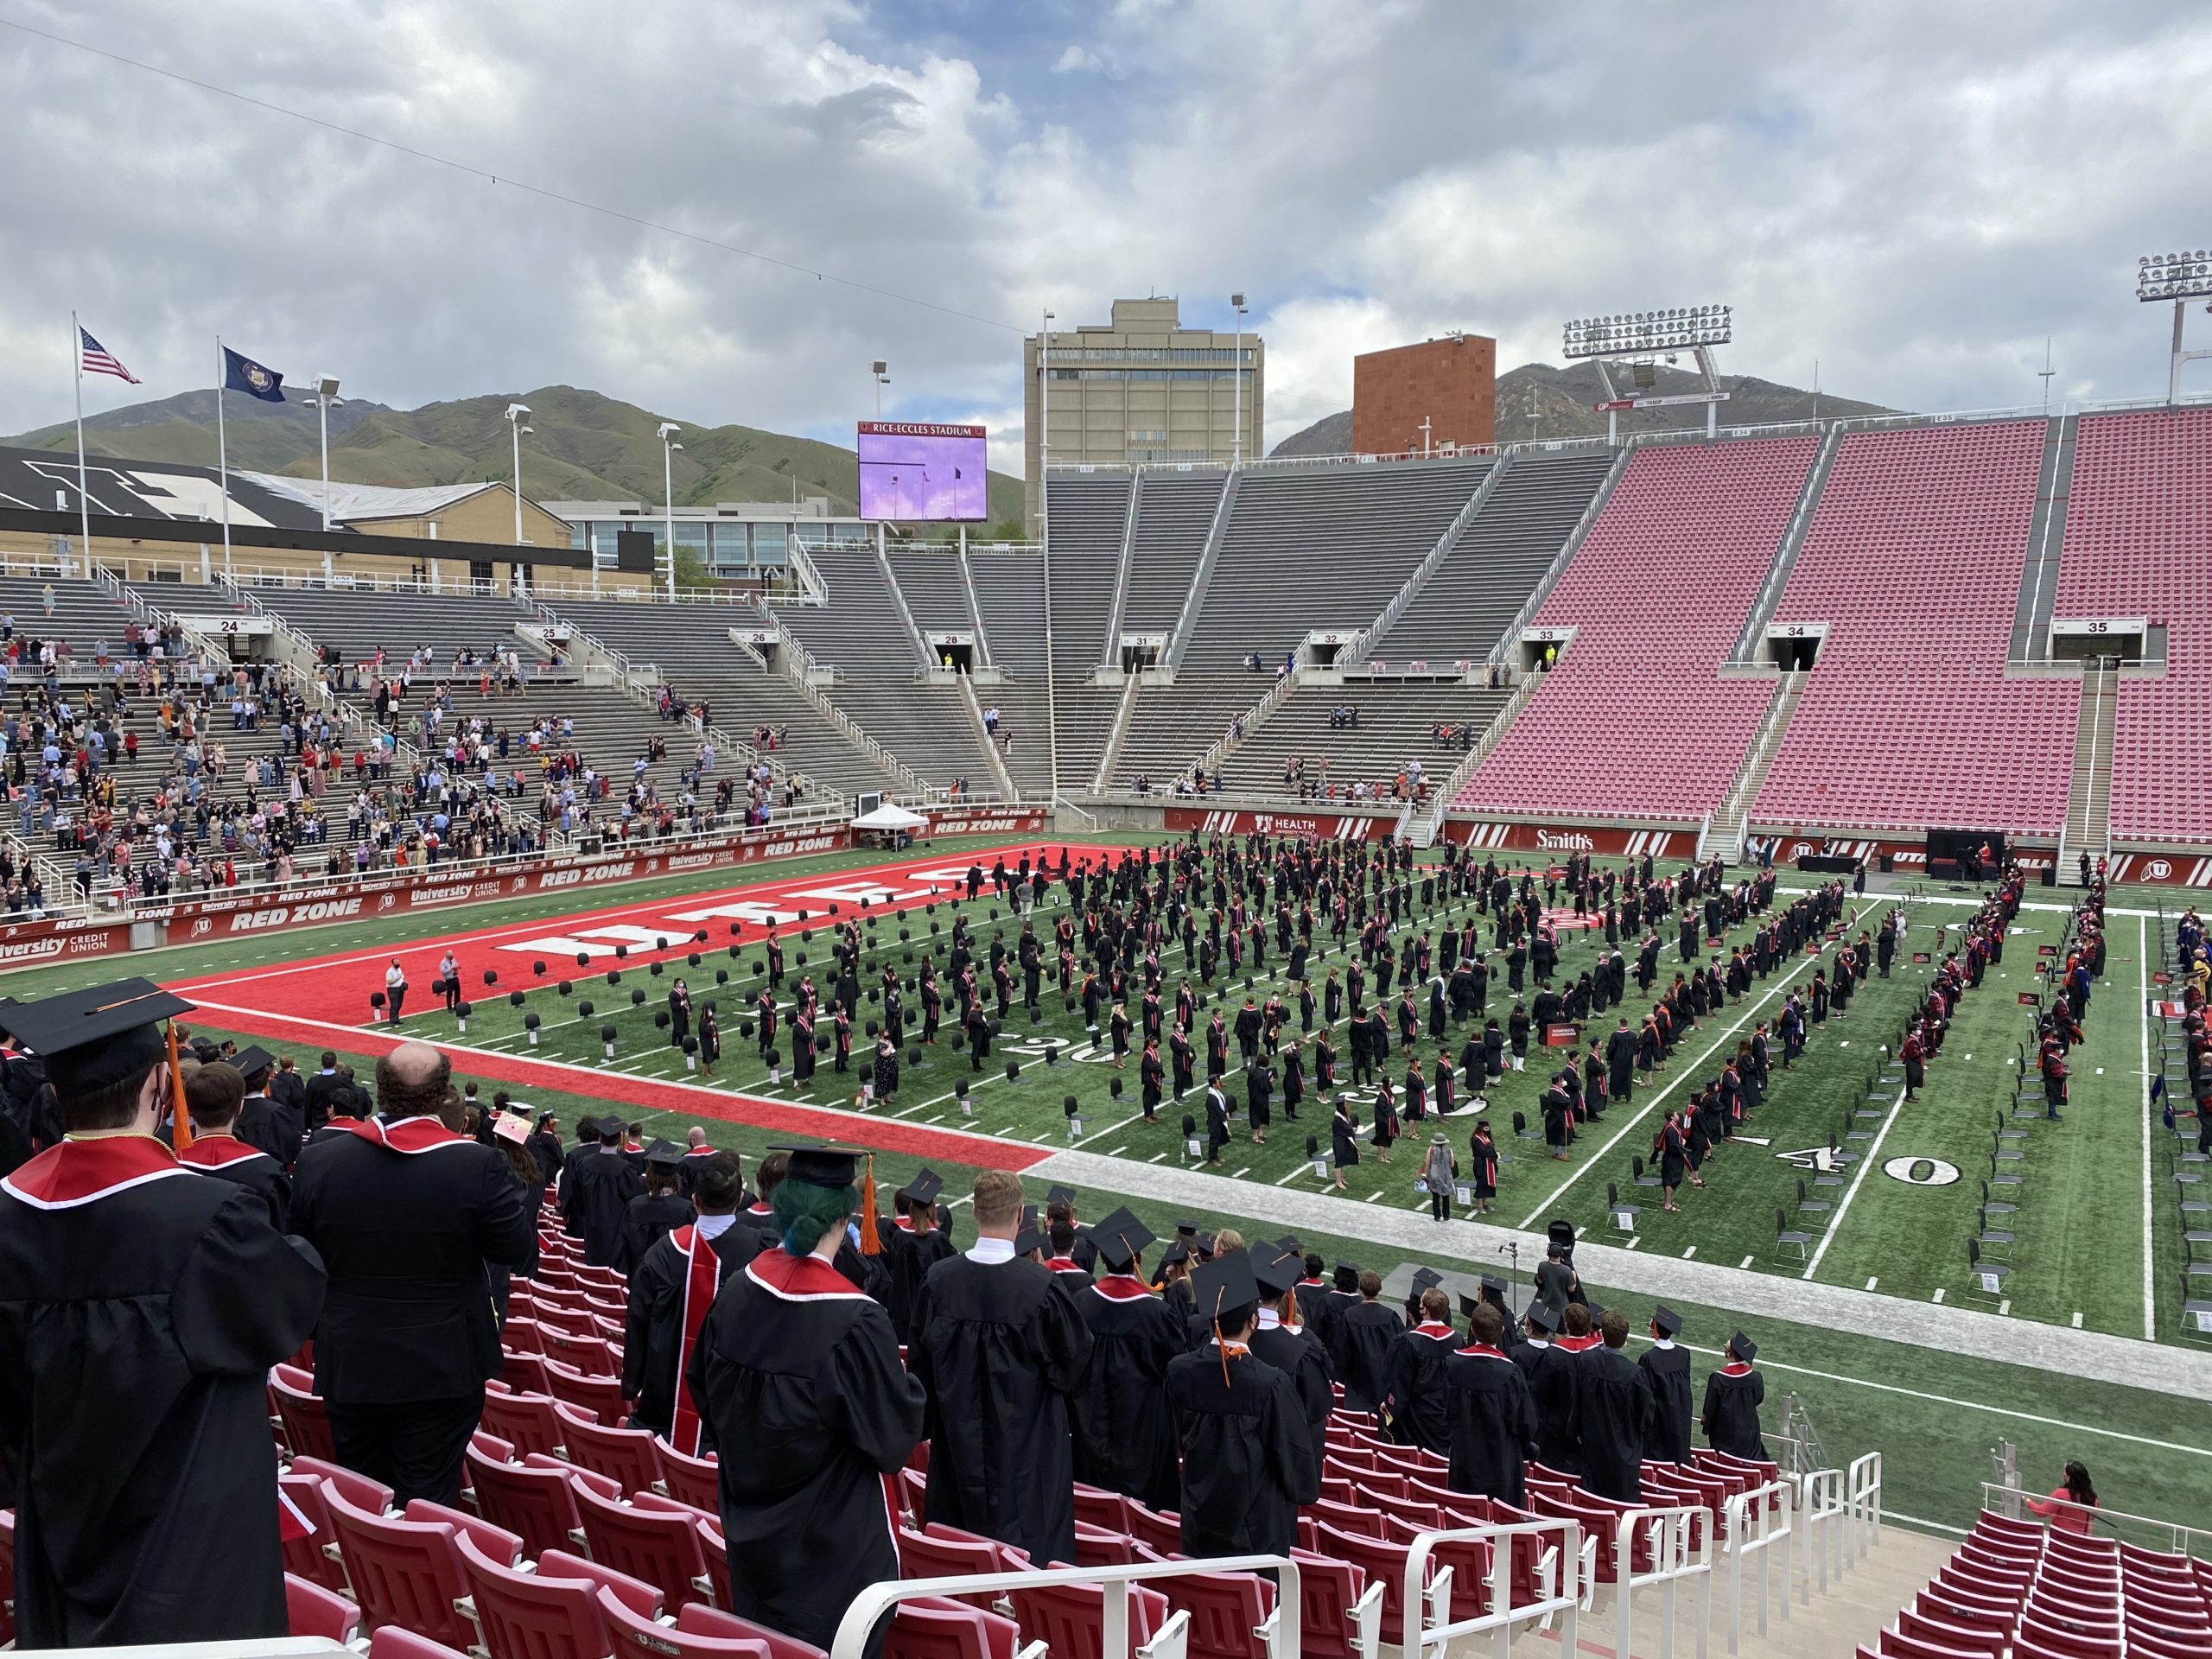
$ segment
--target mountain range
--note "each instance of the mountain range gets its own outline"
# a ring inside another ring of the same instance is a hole
[[[1496,389],[1496,441],[1504,442],[1600,435],[1606,430],[1606,415],[1591,407],[1605,397],[1594,364],[1578,361],[1562,369],[1544,364],[1525,364],[1498,378]],[[1871,416],[1901,412],[1881,406],[1745,376],[1720,376],[1728,400],[1719,407],[1722,426],[1771,424],[1826,416]],[[1270,453],[1277,456],[1344,454],[1352,452],[1352,415],[1349,410],[1325,417],[1277,443]],[[1619,428],[1624,432],[1680,429],[1705,424],[1703,406],[1681,405],[1620,413]],[[1675,395],[1704,390],[1702,376],[1662,365],[1655,365],[1654,395]]]
[[[409,410],[351,398],[330,410],[330,474],[334,480],[402,488],[511,477],[512,437],[503,410],[515,400],[530,407],[522,453],[522,492],[535,500],[639,500],[658,504],[664,496],[663,453],[657,429],[664,416],[588,390],[551,385],[528,391],[433,403]],[[855,454],[837,445],[745,427],[684,425],[673,461],[674,493],[678,505],[783,501],[805,495],[828,496],[836,513],[857,512],[858,464]],[[215,393],[200,390],[86,417],[86,451],[119,458],[212,465],[217,457]],[[321,436],[314,397],[289,391],[282,405],[232,397],[224,410],[227,451],[233,467],[310,478],[321,476]],[[1018,478],[990,473],[988,505],[994,525],[1022,517],[1023,486]],[[74,451],[74,424],[64,423],[0,440],[0,447]]]

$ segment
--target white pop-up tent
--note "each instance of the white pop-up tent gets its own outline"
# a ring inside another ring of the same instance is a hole
[[[851,828],[858,831],[895,832],[913,832],[925,828],[928,821],[923,817],[886,800],[868,812],[852,820]]]

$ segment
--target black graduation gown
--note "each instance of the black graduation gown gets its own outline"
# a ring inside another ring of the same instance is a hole
[[[1387,1386],[1393,1429],[1398,1440],[1443,1453],[1449,1444],[1449,1426],[1445,1375],[1446,1363],[1453,1351],[1457,1337],[1448,1324],[1421,1325],[1407,1331],[1395,1339],[1389,1351]]]
[[[698,1340],[685,1381],[714,1437],[719,1458],[719,1496],[734,1613],[826,1649],[850,1601],[867,1586],[899,1574],[893,1523],[881,1479],[903,1466],[921,1434],[925,1410],[923,1386],[902,1370],[888,1314],[827,1263],[774,1249],[763,1252],[739,1273],[728,1274]],[[871,1659],[880,1651],[880,1626],[867,1649]]]
[[[1575,1366],[1572,1428],[1579,1443],[1583,1485],[1601,1496],[1626,1502],[1640,1501],[1640,1465],[1651,1412],[1650,1396],[1644,1374],[1618,1350],[1600,1345],[1578,1356]]]
[[[1289,1376],[1248,1353],[1230,1355],[1224,1387],[1223,1350],[1211,1341],[1169,1364],[1165,1390],[1184,1460],[1179,1506],[1182,1553],[1193,1559],[1249,1554],[1287,1554],[1296,1542],[1298,1508],[1319,1497],[1319,1465],[1296,1388]]]
[[[896,1221],[881,1234],[886,1246],[883,1257],[890,1277],[890,1290],[886,1300],[901,1344],[912,1343],[912,1317],[922,1280],[933,1265],[958,1253],[950,1236],[939,1228],[923,1234]]]
[[[603,1147],[571,1155],[563,1168],[563,1213],[580,1230],[588,1264],[599,1267],[613,1266],[620,1249],[629,1201],[643,1192],[642,1180],[620,1151]]]
[[[29,1160],[0,1185],[0,1441],[18,1459],[14,1590],[20,1647],[105,1646],[277,1637],[288,1632],[276,1495],[276,1464],[265,1400],[268,1368],[296,1352],[315,1327],[326,1280],[315,1250],[276,1231],[261,1198],[237,1184],[189,1174],[149,1135],[64,1142]]]
[[[1672,1344],[1648,1347],[1637,1362],[1644,1373],[1652,1397],[1653,1408],[1645,1433],[1643,1455],[1647,1459],[1675,1463],[1688,1461],[1691,1454],[1690,1429],[1691,1390],[1689,1355],[1686,1350]]]
[[[1292,1378],[1306,1421],[1309,1446],[1316,1459],[1315,1478],[1319,1477],[1319,1460],[1325,1456],[1327,1420],[1335,1402],[1326,1351],[1312,1331],[1263,1323],[1253,1334],[1249,1344],[1255,1356]]]
[[[629,1277],[621,1391],[636,1403],[629,1427],[649,1428],[666,1438],[672,1429],[682,1333],[681,1325],[687,1262],[671,1235],[663,1235],[645,1253]],[[709,1242],[721,1262],[724,1284],[752,1254],[744,1228],[734,1224]]]
[[[1171,1425],[1159,1404],[1168,1363],[1183,1351],[1182,1317],[1133,1275],[1112,1274],[1073,1292],[1092,1340],[1090,1360],[1070,1405],[1074,1422],[1074,1478],[1084,1484],[1125,1494],[1156,1510],[1173,1510],[1179,1498],[1176,1446]]]
[[[291,1180],[271,1156],[228,1136],[209,1135],[195,1140],[179,1160],[182,1166],[203,1175],[232,1182],[255,1193],[265,1205],[272,1225],[281,1231],[284,1229],[289,1213]]]
[[[1573,1368],[1579,1356],[1561,1349],[1555,1342],[1540,1345],[1532,1340],[1514,1353],[1514,1362],[1524,1367],[1537,1414],[1538,1459],[1548,1467],[1564,1473],[1577,1473],[1576,1445],[1571,1426],[1573,1396]]]
[[[923,1280],[908,1363],[930,1392],[927,1518],[1014,1544],[1037,1562],[1075,1560],[1068,1400],[1081,1386],[1093,1344],[1072,1297],[1042,1265],[1020,1258],[986,1264],[959,1255],[937,1264]]]
[[[1763,1462],[1771,1460],[1761,1434],[1758,1410],[1764,1399],[1764,1377],[1752,1368],[1732,1363],[1709,1373],[1700,1423],[1713,1448],[1740,1459]]]
[[[1536,1408],[1522,1369],[1501,1351],[1475,1344],[1451,1355],[1445,1368],[1449,1434],[1447,1484],[1452,1491],[1493,1497],[1520,1508],[1525,1498],[1524,1462],[1536,1454],[1537,1440]]]
[[[1348,1307],[1334,1328],[1338,1379],[1345,1385],[1345,1408],[1359,1413],[1377,1410],[1388,1393],[1390,1348],[1405,1328],[1398,1311],[1382,1303],[1363,1300]]]
[[[677,1228],[690,1224],[695,1213],[690,1202],[678,1192],[658,1195],[645,1195],[632,1198],[626,1208],[614,1259],[610,1265],[626,1275],[633,1273],[655,1243]]]

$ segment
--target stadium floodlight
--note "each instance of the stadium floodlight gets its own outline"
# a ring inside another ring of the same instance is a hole
[[[668,557],[666,592],[671,602],[675,599],[676,543],[672,485],[672,454],[683,447],[671,440],[681,429],[675,422],[663,422],[658,426],[657,435],[664,444],[665,522]]]
[[[1732,340],[1732,307],[1724,304],[1662,308],[1658,310],[1588,317],[1568,321],[1563,327],[1563,354],[1569,360],[1645,354],[1726,344]]]
[[[343,406],[339,397],[340,378],[334,374],[323,371],[315,377],[314,385],[318,408],[321,455],[321,528],[327,532],[331,527],[330,497],[327,431],[327,412],[332,406]]]
[[[881,389],[888,381],[888,365],[887,360],[878,359],[871,361],[871,373],[875,384],[875,416],[880,421],[881,414]]]
[[[1243,370],[1241,334],[1243,319],[1247,314],[1246,297],[1241,291],[1230,296],[1236,319],[1235,344],[1232,359],[1232,395],[1233,414],[1232,471],[1241,466],[1241,419],[1245,376]]]
[[[2139,301],[2148,303],[2212,296],[2212,252],[2200,249],[2141,257],[2139,261],[2137,291]]]
[[[511,402],[505,410],[505,417],[511,423],[513,453],[512,479],[513,493],[513,545],[520,546],[523,543],[520,479],[519,469],[519,436],[535,429],[522,423],[522,418],[531,412],[528,406],[517,402]]]

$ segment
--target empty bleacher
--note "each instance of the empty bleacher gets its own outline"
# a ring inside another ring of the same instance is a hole
[[[1232,720],[1247,713],[1275,684],[1274,674],[1235,671],[1179,674],[1173,684],[1145,683],[1140,689],[1120,750],[1116,756],[1106,785],[1112,793],[1128,792],[1137,778],[1147,779],[1152,793],[1166,792],[1198,758],[1227,734]]]
[[[1418,658],[1440,670],[1459,660],[1484,660],[1542,577],[1599,488],[1616,456],[1611,448],[1583,448],[1553,455],[1517,454],[1508,460],[1488,499],[1412,603],[1370,650],[1395,669]]]
[[[110,588],[92,580],[40,576],[0,576],[0,616],[11,617],[13,639],[51,640],[67,648],[65,663],[58,664],[64,678],[90,677],[95,672],[97,653],[103,645],[111,658],[125,656],[124,632],[133,618]],[[54,608],[50,618],[46,610],[46,595],[51,592]]]
[[[909,548],[890,552],[889,560],[901,594],[917,626],[925,632],[971,632],[978,627],[957,550],[941,548]]]
[[[1019,551],[970,551],[969,569],[993,664],[1007,676],[1025,680],[1041,680],[1046,668],[1045,598],[1043,556],[1033,548]],[[1053,652],[1065,667],[1095,663],[1096,643],[1086,630],[1072,641],[1065,632],[1065,620],[1056,623]]]
[[[1132,483],[1128,474],[1054,474],[1046,493],[1050,527],[1055,668],[1071,672],[1109,661],[1109,626]]]
[[[1227,475],[1220,471],[1189,474],[1157,473],[1146,475],[1140,495],[1128,581],[1122,601],[1121,632],[1173,633],[1183,615],[1197,567],[1217,514]]]
[[[2201,842],[2212,839],[2212,409],[2084,416],[2079,426],[2055,614],[2070,620],[2142,618],[2166,628],[2166,674],[2163,679],[2120,678],[2113,737],[2110,833],[2115,838]]]
[[[1420,682],[1352,679],[1344,683],[1302,686],[1287,696],[1221,765],[1224,793],[1301,798],[1298,784],[1286,780],[1286,768],[1294,759],[1304,761],[1302,777],[1318,802],[1344,801],[1358,784],[1389,785],[1413,763],[1419,762],[1421,782],[1432,788],[1449,775],[1463,757],[1459,747],[1438,742],[1437,725],[1469,728],[1478,739],[1510,695],[1453,680]],[[1357,724],[1332,725],[1332,718],[1339,709],[1356,710]]]
[[[1314,629],[1359,630],[1372,623],[1428,554],[1481,483],[1488,461],[1453,460],[1386,465],[1255,469],[1242,475],[1216,560],[1177,666],[1205,673],[1234,670],[1254,651],[1273,669]]]
[[[1534,619],[1535,626],[1577,629],[1573,644],[1456,799],[1461,809],[1532,814],[1697,819],[1721,803],[1774,693],[1770,682],[1721,679],[1718,674],[1771,565],[1817,449],[1817,439],[1793,438],[1646,446],[1634,453],[1605,508]]]
[[[2004,679],[2048,424],[2031,420],[1856,432],[1844,437],[1773,620],[1776,624],[1825,622],[1828,629],[1799,703],[1758,797],[1752,817],[1764,824],[1921,830],[1930,825],[2055,834],[2065,822],[2080,688],[2074,681]]]
[[[810,556],[828,591],[825,605],[794,604],[777,607],[778,617],[817,662],[853,675],[910,675],[920,668],[919,647],[906,626],[874,551],[846,548],[817,550]]]

